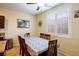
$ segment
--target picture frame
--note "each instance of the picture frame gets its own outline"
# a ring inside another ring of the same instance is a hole
[[[17,27],[20,28],[30,28],[30,21],[29,20],[17,19]]]

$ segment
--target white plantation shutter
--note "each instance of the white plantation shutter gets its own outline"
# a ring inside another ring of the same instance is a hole
[[[48,32],[50,33],[54,33],[55,31],[55,16],[53,15],[50,19],[49,17],[48,26]]]
[[[71,39],[72,35],[72,11],[70,10],[73,10],[69,7],[70,8],[65,8],[57,10],[54,12],[50,13],[47,15],[45,16],[47,16],[46,21],[46,25],[47,33],[52,34],[58,35],[59,36],[70,37]]]

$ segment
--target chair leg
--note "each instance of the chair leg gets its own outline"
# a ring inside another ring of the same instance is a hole
[[[24,49],[22,52],[22,56],[24,56]]]
[[[20,47],[20,53],[18,54],[22,55],[22,51]]]

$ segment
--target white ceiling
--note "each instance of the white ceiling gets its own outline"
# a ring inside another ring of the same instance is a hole
[[[52,6],[42,6],[41,5],[40,10],[36,11],[38,10],[36,10],[38,5],[36,4],[27,5],[26,3],[0,3],[0,8],[2,8],[12,10],[18,11],[26,13],[29,13],[35,15],[40,13],[53,7],[59,4],[57,3],[49,3],[47,4]]]

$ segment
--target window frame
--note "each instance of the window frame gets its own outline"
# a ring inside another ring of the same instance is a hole
[[[73,15],[72,14],[72,10],[71,5],[68,9],[68,34],[61,34],[57,33],[57,27],[56,20],[55,23],[55,27],[56,25],[55,32],[53,33],[49,33],[48,30],[48,20],[50,19],[48,17],[51,17],[52,17],[53,14],[55,16],[55,21],[56,19],[56,16],[59,11],[57,13],[57,11],[51,14],[51,15],[50,14],[50,13],[46,16],[48,16],[47,19],[46,20],[46,33],[57,36],[62,37],[68,38],[72,38],[72,21]],[[63,9],[64,9],[64,8],[63,7]],[[49,16],[48,15],[50,15],[50,16]]]

